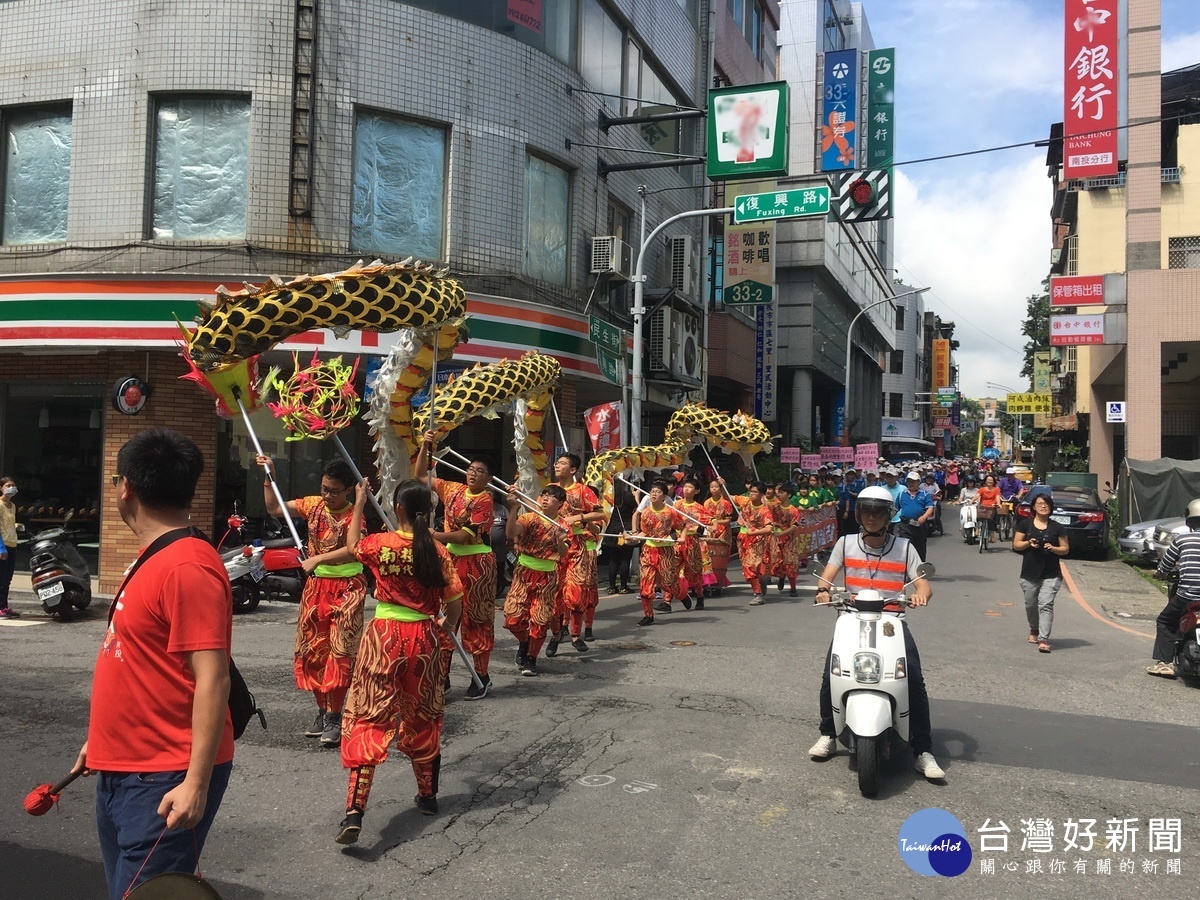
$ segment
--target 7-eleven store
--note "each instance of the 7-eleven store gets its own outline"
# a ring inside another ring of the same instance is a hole
[[[122,571],[139,548],[117,514],[110,481],[119,448],[133,434],[150,426],[168,426],[189,435],[202,449],[209,463],[199,486],[193,519],[218,539],[234,503],[252,517],[264,515],[260,473],[251,471],[254,450],[243,422],[218,418],[211,396],[179,377],[188,371],[180,354],[178,320],[191,325],[199,300],[213,298],[217,285],[263,280],[254,277],[40,276],[0,276],[0,472],[18,479],[18,520],[26,524],[26,535],[59,524],[70,510],[81,546],[105,593],[115,589]],[[535,304],[503,298],[470,295],[468,301],[470,340],[457,349],[451,369],[513,357],[533,349],[555,356],[564,368],[557,402],[569,443],[577,449],[585,441],[578,414],[590,404],[618,399],[619,389],[601,380],[584,317]],[[284,442],[285,432],[265,409],[251,416],[265,451],[276,457],[284,492],[289,497],[311,492],[334,448],[317,441]],[[260,371],[273,364],[291,371],[290,350],[300,351],[302,363],[315,351],[327,356],[361,357],[358,387],[361,395],[370,361],[389,353],[395,336],[356,332],[341,340],[328,331],[316,331],[289,340],[261,360]],[[491,457],[506,474],[514,471],[510,419],[472,421],[455,432],[456,449]],[[150,386],[148,400],[137,415],[122,414],[113,402],[116,386],[132,374]],[[345,444],[368,472],[373,455],[366,425],[361,420],[341,434]],[[19,568],[28,558],[18,554]]]

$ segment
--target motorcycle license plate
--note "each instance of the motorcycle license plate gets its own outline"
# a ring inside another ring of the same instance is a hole
[[[1069,525],[1071,522],[1070,516],[1060,515],[1050,515],[1050,520],[1063,525]]]
[[[59,582],[44,588],[39,588],[37,592],[39,599],[44,600],[64,593],[65,589],[63,582]]]
[[[254,564],[252,566],[249,573],[252,579],[257,583],[261,582],[265,578],[266,574],[265,567],[260,560]]]

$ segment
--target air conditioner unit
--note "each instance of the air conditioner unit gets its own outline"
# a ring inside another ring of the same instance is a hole
[[[590,273],[594,275],[606,275],[613,279],[628,280],[632,270],[630,246],[616,236],[596,236],[591,239]]]
[[[669,306],[664,306],[650,317],[646,365],[648,374],[665,375],[671,371],[671,364],[673,333],[673,319],[675,314]]]
[[[697,290],[699,265],[697,244],[691,236],[668,237],[668,254],[670,262],[670,283],[684,296],[693,298]]]
[[[700,381],[702,376],[702,348],[701,321],[699,317],[675,312],[672,318],[673,345],[672,349],[671,370],[674,375],[680,378]]]

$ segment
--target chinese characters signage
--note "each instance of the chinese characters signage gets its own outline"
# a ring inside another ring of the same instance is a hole
[[[799,464],[801,460],[801,448],[797,447],[782,447],[780,450],[780,462],[787,464]]]
[[[709,92],[708,111],[707,176],[714,180],[729,180],[768,175],[777,176],[786,175],[788,170],[787,135],[788,107],[787,82],[718,89]]]
[[[726,305],[748,305],[772,303],[774,298],[775,268],[774,251],[775,224],[769,221],[727,226],[725,233],[724,248],[723,297]],[[767,191],[772,190],[772,183],[766,182],[751,186]]]
[[[776,417],[776,382],[775,345],[776,336],[774,304],[769,303],[756,307],[757,336],[755,360],[755,385],[754,389],[755,417],[765,421],[773,421]]]
[[[623,386],[627,383],[626,362],[623,357],[608,352],[597,345],[596,352],[596,361],[599,370],[604,379],[613,384]]]
[[[1118,0],[1065,0],[1065,42],[1064,119],[1063,178],[1101,177],[1117,174],[1118,164]]]
[[[1051,277],[1050,306],[1088,306],[1105,304],[1104,275]]]
[[[1050,393],[1008,393],[1007,398],[1007,405],[1006,412],[1010,415],[1049,414],[1052,410],[1052,397]]]
[[[1104,315],[1058,315],[1050,317],[1050,342],[1052,346],[1061,345],[1104,344]]]
[[[987,818],[977,832],[979,839],[979,871],[983,876],[1010,873],[1062,875],[1182,875],[1182,822],[1180,818],[1149,818],[1144,825],[1140,818],[1068,818],[1061,822],[1048,818],[1022,818],[1014,828],[1002,820]]]
[[[538,34],[542,34],[543,0],[508,0],[507,7],[507,19],[528,29]]]
[[[623,404],[619,401],[597,405],[584,411],[584,419],[587,431],[594,452],[618,449],[624,445],[622,439],[622,428]]]
[[[867,74],[868,83],[865,134],[867,138],[866,169],[879,169],[891,167],[894,161],[895,75],[895,48],[868,51]]]
[[[932,345],[931,390],[936,392],[947,386],[951,385],[950,370],[950,341],[946,339],[934,339]]]
[[[850,49],[825,53],[822,93],[823,102],[820,134],[821,172],[844,171],[859,168],[856,153],[857,144],[858,68],[858,50]]]

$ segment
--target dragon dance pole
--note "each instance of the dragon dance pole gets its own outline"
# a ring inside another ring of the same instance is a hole
[[[730,503],[737,507],[727,487],[720,478],[720,475],[710,454],[705,443],[702,439],[699,443],[715,474],[718,479],[725,494]]]
[[[702,522],[676,508],[675,505],[671,507],[680,515],[701,527],[708,527]],[[641,494],[649,493],[628,480],[618,473],[615,477],[627,484],[634,490]]]
[[[282,517],[302,558],[305,556],[305,550],[294,523],[287,511],[286,503],[270,467],[264,466],[267,478],[274,496],[282,511]],[[257,454],[264,455],[261,445],[242,400],[240,388],[236,385],[232,385],[231,390],[248,431]]]
[[[554,397],[551,395],[551,406],[560,438],[563,453],[570,452],[570,448],[566,439],[565,435]]]
[[[356,480],[355,484],[362,484],[364,477],[345,447],[339,435],[335,433],[332,438],[341,455],[350,467]],[[395,530],[395,524],[383,507],[373,492],[369,492],[368,497],[377,513],[390,530]]]
[[[513,491],[524,506],[542,518],[548,523],[562,530],[567,530],[563,525],[551,519],[542,512],[531,497],[513,488]],[[497,476],[492,476],[489,486],[495,491],[506,496],[510,489],[509,485],[504,484]],[[466,476],[467,472],[443,459],[441,459],[442,464],[454,471]],[[443,452],[452,453],[469,465],[470,461],[466,457],[449,447],[444,447]]]

